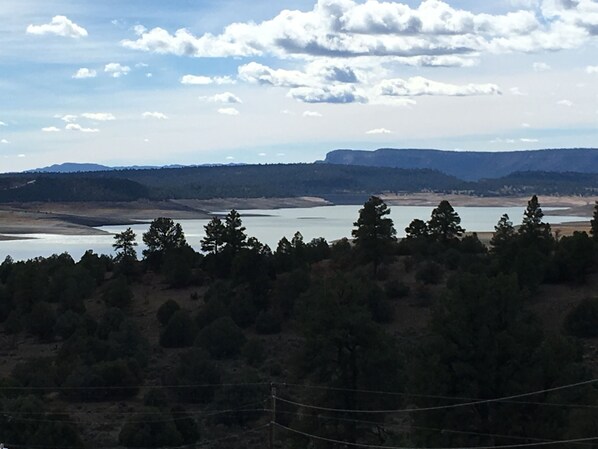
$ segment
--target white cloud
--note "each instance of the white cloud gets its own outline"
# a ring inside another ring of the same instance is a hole
[[[91,69],[87,68],[79,68],[76,73],[72,75],[72,78],[77,79],[96,78],[97,74],[96,70]]]
[[[232,156],[228,156],[227,155],[226,160],[233,160],[236,159]]]
[[[145,112],[142,114],[143,118],[152,118],[156,119],[165,120],[169,118],[163,113],[159,112],[151,112],[147,111],[149,112]]]
[[[598,73],[598,66],[587,66],[586,69],[586,73],[590,74],[594,74]]]
[[[560,100],[555,104],[559,105],[569,107],[573,106],[574,103],[572,101],[565,99],[561,100]]]
[[[153,73],[149,72],[147,74],[146,72],[146,76],[147,78],[151,78],[153,77]]]
[[[528,94],[522,91],[521,91],[519,87],[513,87],[509,89],[509,91],[512,95],[521,96],[527,96]]]
[[[52,127],[45,127],[41,129],[44,132],[48,132],[53,133],[62,131],[60,129],[54,126],[50,126]]]
[[[29,34],[39,35],[52,34],[65,37],[77,38],[86,37],[88,34],[87,30],[68,19],[67,17],[58,15],[52,18],[51,22],[47,24],[37,25],[30,24],[25,31]]]
[[[117,78],[128,74],[131,70],[132,69],[128,66],[122,65],[119,63],[109,63],[105,65],[104,72],[110,74],[112,77]]]
[[[304,111],[302,115],[304,116],[302,117],[322,117],[322,114],[318,112],[314,111]]]
[[[260,157],[264,157],[268,155],[267,154],[262,152],[263,153],[258,153],[259,158]]]
[[[75,131],[85,133],[95,133],[99,132],[99,129],[95,128],[86,128],[81,126],[81,125],[74,123],[70,123],[66,125],[65,129],[71,131]]]
[[[77,115],[74,115],[68,114],[66,115],[61,116],[59,115],[55,116],[55,118],[59,118],[63,121],[67,123],[71,123],[75,121],[77,119]]]
[[[230,107],[232,108],[221,108],[216,111],[220,114],[234,116],[239,115],[240,113],[237,109]]]
[[[0,126],[8,126],[5,122],[1,121],[0,122]]]
[[[288,96],[304,103],[334,103],[338,104],[355,103],[368,103],[368,98],[360,90],[351,85],[330,85],[332,86],[314,87],[300,87],[294,88],[289,91]]]
[[[91,120],[100,121],[111,121],[116,120],[116,118],[113,114],[109,113],[103,113],[99,112],[101,113],[85,113],[81,114],[83,118],[84,117]]]
[[[516,142],[516,140],[511,138],[505,138],[507,139],[500,138],[496,138],[492,140],[491,139],[490,143],[503,143],[512,144]]]
[[[521,127],[525,128],[529,128],[532,126],[528,123],[523,123],[522,122]]]
[[[279,112],[284,115],[294,115],[294,112],[290,110],[286,109],[282,110]]]
[[[181,79],[181,83],[187,85],[207,85],[214,84],[219,85],[230,84],[234,84],[237,82],[229,76],[215,77],[191,75],[184,75]]]
[[[237,96],[229,92],[225,92],[220,94],[216,94],[212,96],[202,96],[198,98],[201,100],[211,102],[219,103],[238,104],[242,103],[242,100]]]
[[[475,64],[478,54],[486,52],[496,53],[552,51],[580,47],[598,27],[598,9],[594,0],[567,0],[574,8],[557,8],[553,11],[546,5],[557,0],[545,0],[540,10],[522,10],[500,14],[475,13],[454,7],[440,0],[424,0],[416,7],[393,1],[318,0],[310,11],[284,10],[274,17],[259,23],[250,22],[229,24],[220,34],[206,33],[198,36],[183,27],[172,34],[161,27],[136,33],[136,39],[120,42],[127,48],[164,54],[195,57],[246,57],[267,56],[312,58],[317,57],[392,57],[408,58],[403,62],[419,65],[461,66]],[[441,57],[452,57],[443,61]]]
[[[241,80],[252,83],[265,84],[280,87],[296,87],[309,86],[314,84],[314,80],[306,74],[300,71],[279,69],[273,69],[269,67],[255,62],[252,62],[238,67],[238,75]]]
[[[25,158],[26,156],[25,154],[21,153],[16,156],[19,158]]]
[[[377,88],[380,94],[384,96],[414,96],[431,95],[454,96],[495,95],[502,93],[496,84],[478,84],[456,85],[438,82],[421,77],[413,77],[406,80],[400,79],[395,79],[385,80],[380,83]]]
[[[389,130],[385,128],[375,128],[377,129],[373,129],[366,131],[366,134],[372,135],[383,134],[392,134],[392,131]]]
[[[0,142],[2,144],[9,144],[10,142],[6,139],[1,139]]]
[[[530,138],[521,138],[520,141],[524,143],[536,143],[540,141],[538,139]]]
[[[532,67],[535,72],[544,72],[549,71],[551,70],[551,66],[546,63],[542,62],[537,62],[533,63]]]

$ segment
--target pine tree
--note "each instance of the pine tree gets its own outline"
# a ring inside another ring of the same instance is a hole
[[[515,234],[515,230],[512,223],[509,218],[508,214],[504,214],[500,219],[495,227],[495,232],[490,242],[494,252],[499,253],[503,252],[509,244],[513,241]]]
[[[247,245],[247,236],[245,232],[246,228],[242,224],[241,215],[233,208],[225,218],[224,241],[226,249],[234,254]]]
[[[448,241],[456,238],[462,235],[464,230],[460,225],[461,220],[459,216],[447,200],[444,200],[439,203],[438,207],[433,210],[428,225],[429,234],[436,239],[443,241]]]
[[[394,227],[392,219],[388,217],[390,210],[383,200],[376,196],[372,196],[359,211],[359,218],[353,225],[357,227],[352,232],[356,248],[365,260],[373,262],[375,269],[385,256],[389,254],[396,240],[396,231]]]
[[[592,221],[591,219],[590,223],[591,225],[590,233],[592,236],[593,240],[597,241],[598,239],[598,201],[596,201],[594,208]]]
[[[136,260],[137,258],[137,254],[135,248],[137,244],[135,240],[136,239],[136,235],[133,230],[129,227],[124,231],[115,235],[114,240],[113,247],[117,252],[115,260],[116,262]]]
[[[201,241],[201,249],[206,252],[214,254],[218,254],[221,250],[224,244],[225,232],[225,227],[219,217],[213,217],[204,227],[206,235]]]

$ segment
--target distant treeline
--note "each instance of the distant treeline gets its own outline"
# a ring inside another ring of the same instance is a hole
[[[233,166],[175,168],[61,174],[28,173],[0,175],[0,202],[57,201],[130,201],[143,198],[156,200],[190,198],[201,199],[224,197],[250,198],[255,197],[278,197],[319,196],[341,202],[343,198],[351,198],[384,192],[400,192],[409,193],[427,191],[444,193],[457,192],[483,196],[542,194],[565,194],[586,195],[595,194],[598,190],[598,174],[538,172],[518,172],[502,178],[468,182],[435,170],[425,169],[407,169],[321,164],[274,164]]]

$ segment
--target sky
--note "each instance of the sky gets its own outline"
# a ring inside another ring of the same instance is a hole
[[[393,1],[375,0],[126,0],[1,0],[0,13],[0,172],[18,171],[65,162],[91,162],[112,165],[136,165],[312,162],[334,149],[427,148],[489,151],[598,146],[598,0],[575,0]]]

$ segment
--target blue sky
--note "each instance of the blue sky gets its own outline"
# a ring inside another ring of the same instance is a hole
[[[415,147],[490,151],[562,147],[595,147],[598,136],[598,2],[593,0],[386,1],[382,0],[253,0],[191,0],[157,1],[7,0],[0,3],[0,151],[0,172],[15,171],[69,161],[124,165],[246,162],[255,163],[310,161],[323,158],[327,151],[337,148]]]

